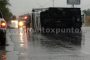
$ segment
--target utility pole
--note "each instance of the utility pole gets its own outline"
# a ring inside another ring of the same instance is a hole
[[[54,6],[54,0],[53,1],[53,8]]]
[[[72,4],[73,9],[74,8],[74,4]]]
[[[2,9],[1,7],[0,12],[2,16],[3,19],[4,17],[3,16]]]

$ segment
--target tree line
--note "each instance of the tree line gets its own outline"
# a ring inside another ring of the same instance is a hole
[[[7,21],[9,21],[11,16],[14,15],[9,11],[11,10],[7,7],[10,6],[9,0],[0,0],[0,11],[2,12],[3,18]]]
[[[90,16],[90,9],[85,9],[87,10],[83,10],[83,11],[86,16]]]

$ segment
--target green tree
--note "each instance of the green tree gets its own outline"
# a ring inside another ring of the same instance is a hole
[[[88,10],[83,10],[83,12],[87,15],[85,16],[90,16],[90,9],[86,9]]]
[[[6,21],[10,20],[10,16],[12,16],[12,14],[9,9],[8,6],[10,6],[9,0],[0,0],[0,10],[2,11],[3,17],[4,17]]]

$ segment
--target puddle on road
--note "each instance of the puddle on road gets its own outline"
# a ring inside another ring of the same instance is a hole
[[[61,47],[61,46],[69,48],[73,48],[75,46],[81,46],[82,36],[82,34],[80,33],[76,33],[78,34],[68,34],[54,35],[50,34],[52,35],[48,34],[49,35],[38,35],[40,34],[33,35],[32,40],[34,42],[42,44],[40,45],[45,47],[47,48],[48,46],[50,48],[51,47],[52,48],[57,47]]]
[[[54,35],[53,36],[52,38],[51,35],[45,36],[46,35],[36,34],[33,35],[32,33],[29,38],[31,39],[29,41],[28,38],[27,39],[24,35],[20,34],[22,36],[18,39],[21,39],[19,42],[21,41],[22,42],[18,44],[17,47],[18,45],[19,47],[21,43],[21,48],[20,46],[19,49],[20,47],[19,51],[15,56],[17,55],[17,57],[13,57],[18,59],[16,60],[20,59],[21,60],[26,60],[24,59],[28,60],[28,58],[31,58],[29,60],[31,59],[32,60],[51,60],[49,59],[56,60],[60,60],[58,59],[64,60],[62,59],[68,60],[66,59],[70,60],[68,59],[74,60],[72,59],[77,60],[78,59],[79,60],[83,60],[81,59],[85,60],[84,57],[83,58],[80,54],[80,50],[79,52],[78,48],[82,48],[80,47],[77,48],[78,44],[76,47],[75,44],[70,44],[72,43],[67,40],[75,40],[73,41],[82,39],[81,34],[72,34],[74,35],[70,34],[62,34],[64,35],[60,34],[62,35],[56,35],[58,36]],[[11,57],[11,54],[14,56],[13,54],[17,53],[15,52],[11,52],[13,53],[9,53]],[[24,48],[22,50],[22,47],[26,47]],[[17,41],[14,43],[17,44]],[[65,42],[69,42],[69,44],[67,43]],[[24,45],[22,44],[26,44],[27,45]],[[13,38],[15,41],[14,37]],[[24,40],[23,39],[24,37]],[[66,47],[67,46],[69,47]],[[23,42],[24,41],[24,43]]]

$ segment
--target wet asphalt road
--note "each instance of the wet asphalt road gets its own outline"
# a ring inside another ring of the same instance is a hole
[[[47,35],[49,36],[42,35],[38,33],[34,33],[32,32],[26,33],[25,30],[21,29],[8,29],[7,32],[6,37],[7,35],[7,42],[8,46],[6,46],[6,52],[2,53],[2,56],[4,53],[4,59],[1,60],[88,60],[90,59],[90,57],[89,59],[90,54],[86,54],[90,52],[89,51],[90,49],[88,47],[90,46],[89,44],[87,45],[88,44],[84,44],[90,42],[88,41],[89,39],[89,30],[90,28],[87,28],[87,32],[84,31],[82,35],[82,37],[80,37],[80,34],[75,34],[71,37],[69,37],[70,35],[68,36],[65,34],[62,35],[61,33],[61,38],[59,35],[59,39],[57,36],[51,35]],[[79,45],[72,44],[71,42],[67,43],[68,42],[62,42],[62,40],[72,40],[74,39],[78,40],[82,39],[83,42],[80,44],[82,44],[81,46]],[[88,39],[84,38],[87,37],[88,37]],[[86,39],[88,42],[85,42]],[[88,52],[86,52],[87,50]],[[51,37],[52,36],[54,37]],[[74,36],[76,37],[73,37]],[[6,56],[6,59],[5,58]]]

